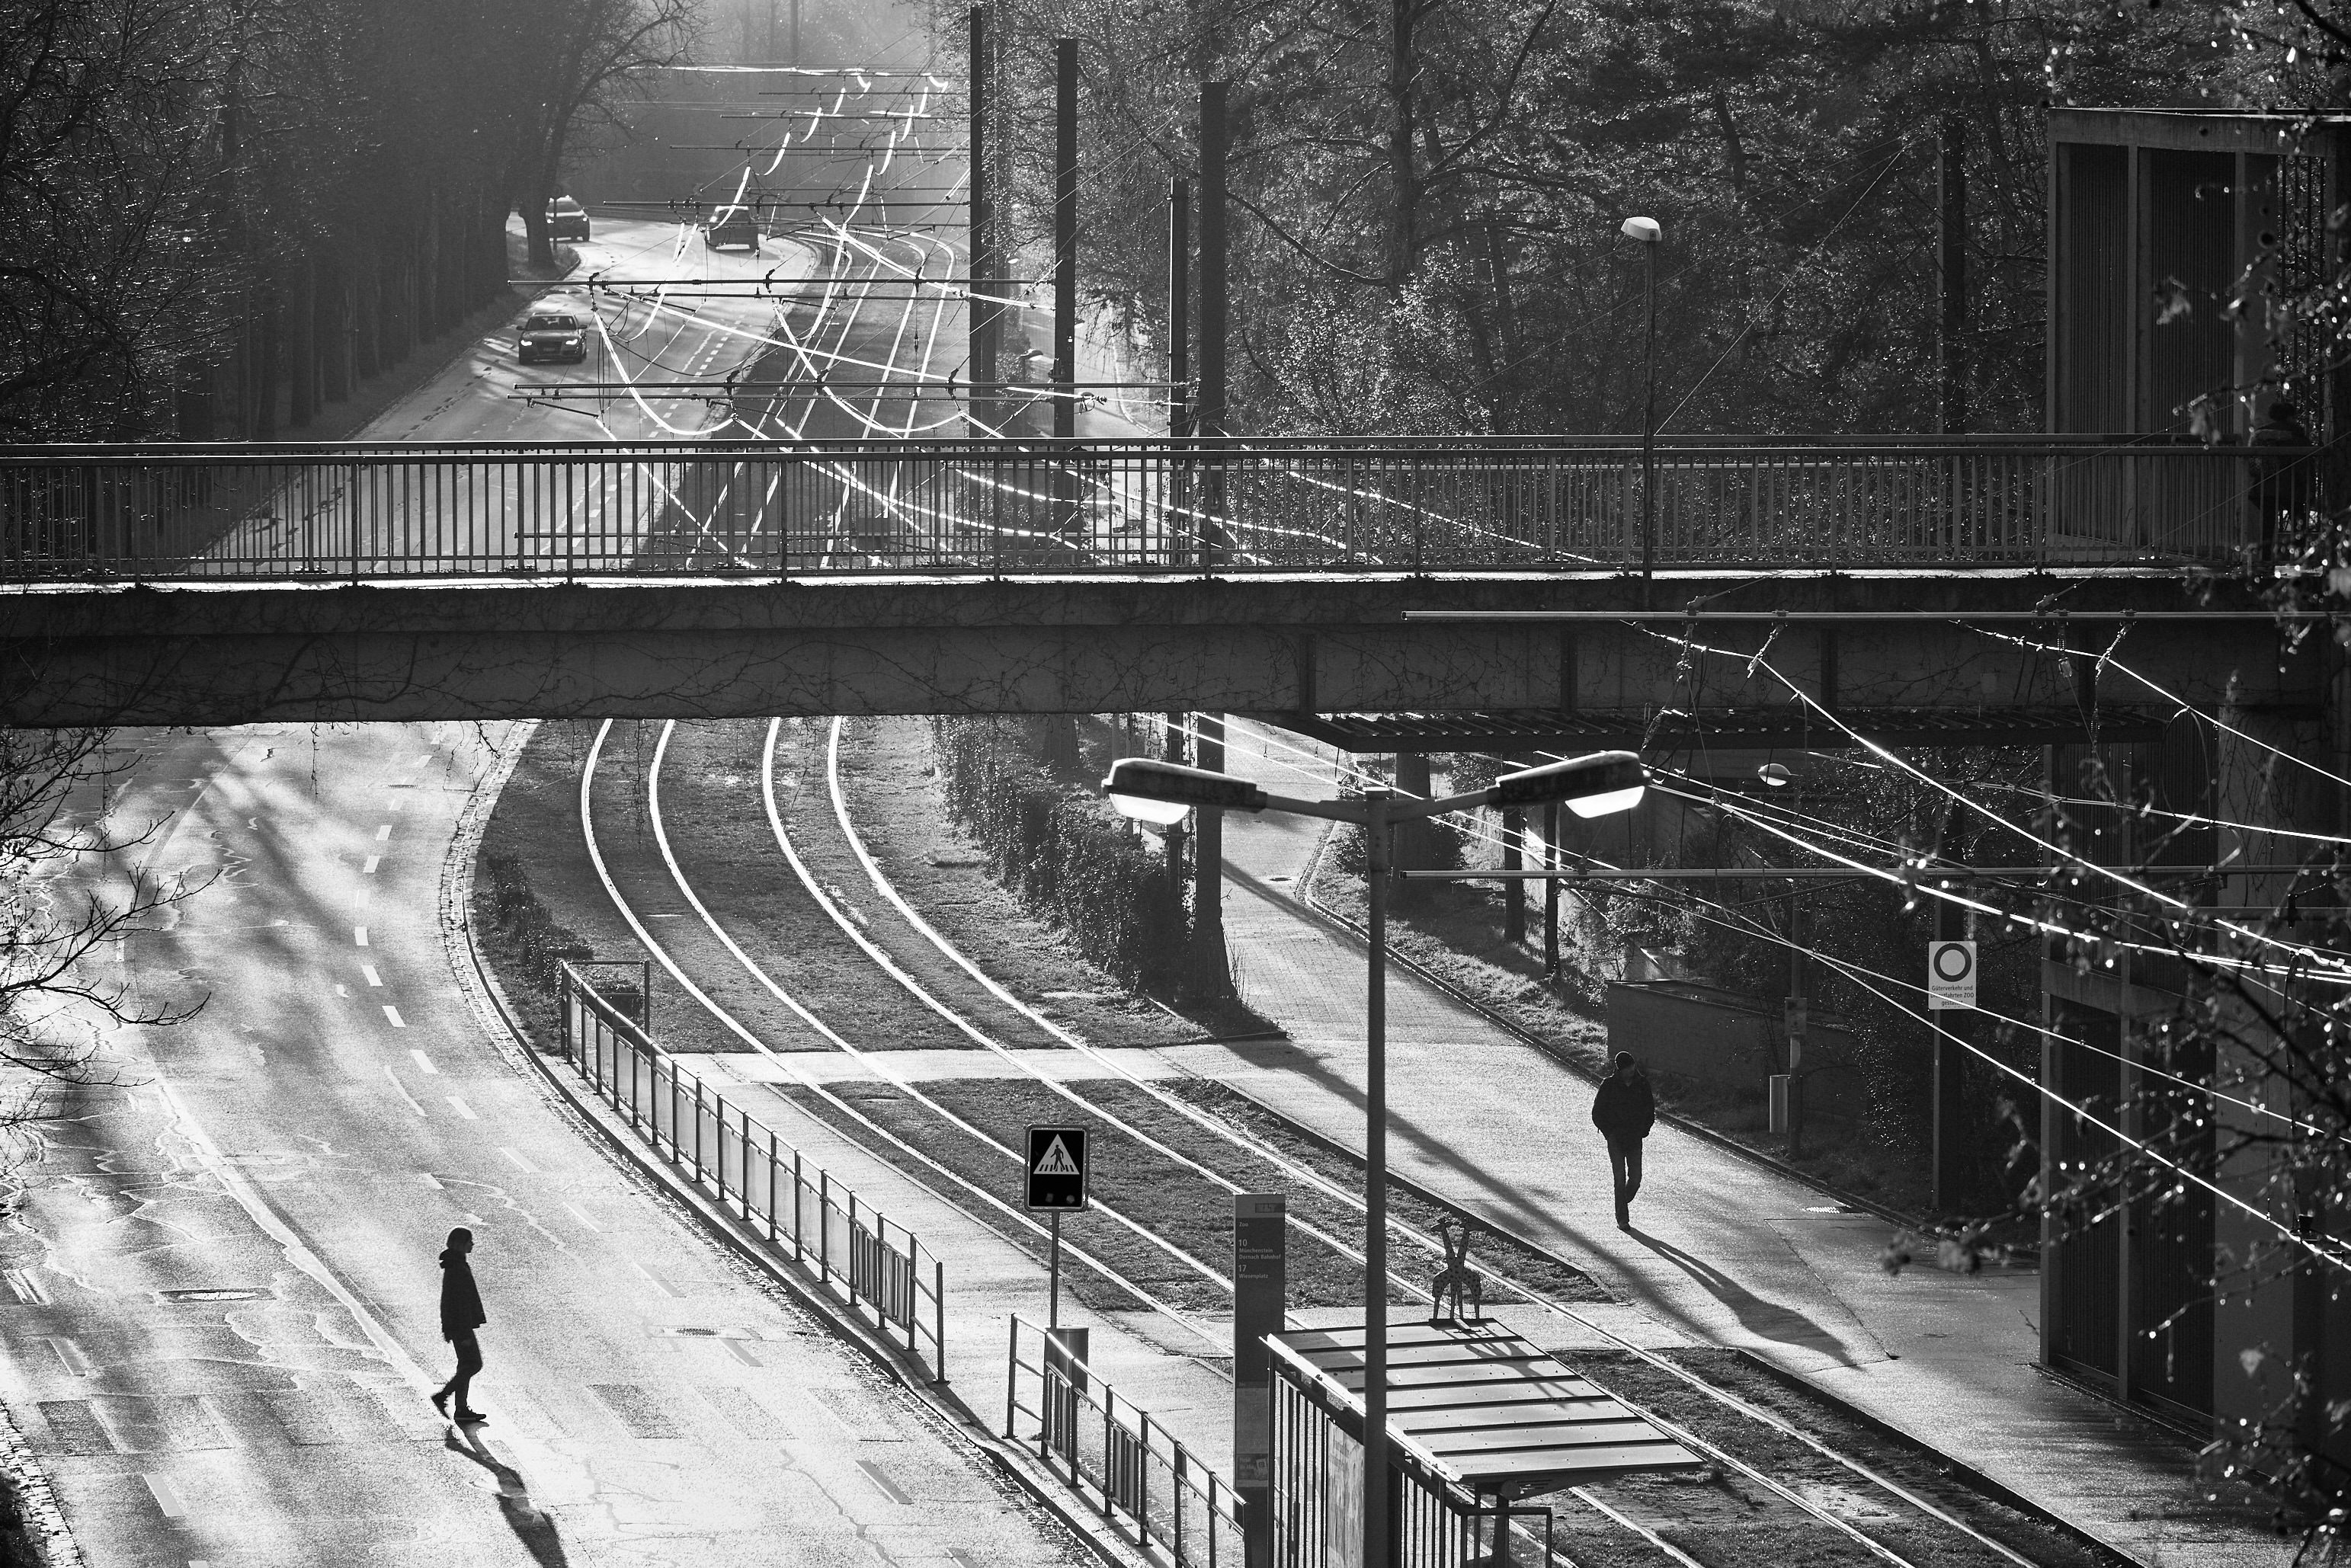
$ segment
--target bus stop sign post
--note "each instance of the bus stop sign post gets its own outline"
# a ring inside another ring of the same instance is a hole
[[[1050,1213],[1048,1334],[1058,1333],[1058,1303],[1061,1266],[1061,1214],[1086,1208],[1088,1130],[1082,1127],[1031,1125],[1028,1130],[1026,1206],[1029,1210]]]

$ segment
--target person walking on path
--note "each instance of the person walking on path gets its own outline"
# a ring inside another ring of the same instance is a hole
[[[430,1397],[437,1411],[461,1424],[480,1424],[488,1418],[471,1407],[468,1395],[471,1379],[482,1370],[483,1361],[476,1331],[487,1322],[469,1262],[474,1239],[470,1228],[454,1228],[439,1258],[443,1272],[440,1311],[443,1337],[452,1344],[456,1354],[456,1369],[450,1381]],[[453,1393],[456,1400],[453,1417],[449,1404]]]
[[[1614,1071],[1600,1084],[1593,1104],[1592,1120],[1605,1140],[1612,1170],[1618,1228],[1630,1230],[1629,1206],[1642,1181],[1642,1144],[1655,1124],[1655,1100],[1651,1086],[1630,1052],[1621,1051],[1614,1057]]]

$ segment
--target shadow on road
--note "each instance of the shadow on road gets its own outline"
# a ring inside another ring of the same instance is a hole
[[[496,1480],[498,1503],[511,1529],[541,1568],[569,1568],[569,1561],[554,1521],[533,1505],[524,1476],[499,1458],[487,1445],[478,1426],[459,1427],[444,1442],[448,1449],[488,1469]]]

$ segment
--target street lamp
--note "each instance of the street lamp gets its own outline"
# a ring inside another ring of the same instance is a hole
[[[1645,255],[1646,339],[1645,360],[1646,393],[1643,451],[1644,476],[1642,558],[1645,584],[1652,579],[1655,563],[1655,511],[1656,469],[1654,447],[1656,422],[1655,338],[1656,334],[1656,256],[1662,238],[1662,226],[1653,218],[1634,215],[1624,222],[1619,232],[1643,245]]]
[[[1395,823],[1483,807],[1524,807],[1562,803],[1584,819],[1629,810],[1639,802],[1646,788],[1646,773],[1635,753],[1609,751],[1501,775],[1489,789],[1438,800],[1401,801],[1385,787],[1366,788],[1360,800],[1311,800],[1277,795],[1231,775],[1143,758],[1116,761],[1102,787],[1120,811],[1139,820],[1170,826],[1195,807],[1260,813],[1271,810],[1353,823],[1364,830],[1367,866],[1369,973],[1367,1018],[1365,1306],[1363,1568],[1387,1568],[1389,1558],[1387,1497],[1386,1123],[1384,999],[1386,894],[1391,833]]]

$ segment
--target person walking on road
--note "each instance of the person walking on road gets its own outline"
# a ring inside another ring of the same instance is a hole
[[[1612,1171],[1618,1228],[1630,1230],[1629,1207],[1642,1182],[1642,1144],[1655,1124],[1655,1102],[1651,1085],[1629,1051],[1619,1051],[1614,1057],[1614,1071],[1600,1084],[1593,1103],[1591,1119],[1605,1139]]]
[[[461,1424],[479,1424],[488,1418],[470,1406],[469,1389],[471,1379],[482,1370],[483,1361],[476,1331],[487,1322],[469,1262],[474,1239],[470,1228],[454,1228],[439,1260],[443,1272],[440,1311],[442,1333],[456,1352],[456,1369],[450,1381],[430,1397],[437,1411]],[[454,1394],[456,1404],[453,1416],[449,1402]]]

